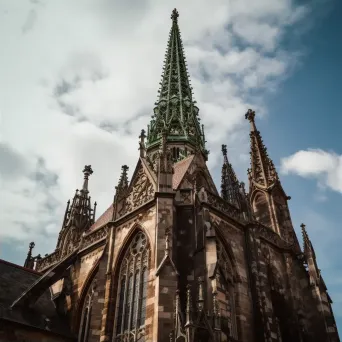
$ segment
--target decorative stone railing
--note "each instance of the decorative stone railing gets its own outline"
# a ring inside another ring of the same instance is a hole
[[[243,216],[240,210],[227,202],[220,197],[206,190],[202,189],[198,194],[199,198],[201,202],[205,202],[207,203],[215,209],[239,221],[243,221]]]
[[[108,233],[108,227],[104,226],[104,227],[98,229],[94,231],[82,236],[81,240],[77,244],[70,243],[63,251],[59,250],[59,249],[43,258],[37,261],[36,266],[36,270],[40,272],[45,270],[56,264],[58,262],[72,253],[77,249],[79,249],[79,251],[84,250],[92,245],[101,241],[107,237]]]
[[[108,229],[107,225],[87,234],[85,236],[84,234],[81,240],[80,247],[80,251],[85,249],[92,245],[101,241],[107,237],[108,233]]]
[[[41,271],[48,268],[57,263],[60,259],[60,250],[56,250],[56,251],[39,260],[37,260],[36,266],[36,270],[40,272]]]

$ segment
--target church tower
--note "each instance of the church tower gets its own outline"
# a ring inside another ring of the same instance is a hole
[[[179,14],[175,8],[171,16],[172,22],[158,98],[147,131],[142,130],[139,139],[139,158],[131,174],[127,165],[123,165],[113,201],[102,215],[95,220],[95,208],[91,206],[88,188],[88,178],[93,172],[90,166],[84,167],[84,186],[68,204],[55,251],[43,258],[33,259],[31,246],[25,266],[33,268],[33,261],[40,277],[11,304],[11,312],[35,307],[41,297],[49,291],[60,319],[66,319],[71,333],[62,341],[95,342],[239,342],[340,342],[331,306],[331,300],[318,267],[314,249],[303,225],[304,250],[300,247],[291,221],[288,204],[289,198],[283,189],[277,172],[268,154],[255,123],[255,112],[249,109],[246,116],[251,126],[251,167],[249,171],[249,193],[238,179],[228,158],[227,145],[222,145],[223,160],[220,193],[216,188],[206,163],[208,158],[204,130],[200,125],[199,112],[190,84],[178,22]],[[49,318],[49,335],[53,329],[56,318]]]

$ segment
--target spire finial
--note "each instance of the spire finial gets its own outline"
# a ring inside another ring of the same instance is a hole
[[[28,255],[32,256],[30,255],[32,255],[32,251],[35,246],[35,243],[34,242],[30,242],[29,246],[29,250]]]
[[[145,133],[146,133],[144,129],[142,129],[141,132],[140,137],[139,135],[140,140],[139,145],[140,157],[144,158],[145,156],[145,140],[146,136]]]
[[[122,192],[128,187],[128,181],[127,172],[129,169],[130,168],[126,165],[122,165],[121,169],[121,173],[118,185],[115,187],[116,191],[116,196],[121,196]]]
[[[32,255],[32,251],[35,246],[35,243],[34,242],[30,242],[29,244],[29,248],[26,260],[25,259],[24,267],[29,268],[33,268],[33,267],[32,260],[33,262]]]
[[[239,183],[235,173],[231,164],[229,163],[227,155],[227,145],[222,145],[222,151],[224,159],[221,176],[221,195],[223,199],[234,205],[239,205]]]
[[[245,118],[251,122],[254,122],[255,116],[255,111],[251,110],[253,109],[248,109],[247,113],[245,114]]]
[[[227,156],[227,145],[222,144],[222,150],[223,156]]]
[[[177,23],[179,15],[179,14],[176,8],[174,8],[171,15],[171,20],[172,18],[173,22]]]
[[[85,166],[82,172],[84,173],[84,182],[82,190],[86,192],[88,192],[88,183],[89,177],[92,173],[93,175],[93,169],[92,171],[91,165],[85,165]]]

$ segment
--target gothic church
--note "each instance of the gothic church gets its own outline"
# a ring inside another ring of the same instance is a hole
[[[193,98],[178,23],[178,12],[174,10],[171,15],[172,23],[159,95],[147,133],[142,129],[139,142],[140,155],[133,173],[128,181],[128,167],[124,165],[117,185],[113,204],[96,220],[96,204],[91,203],[88,182],[93,171],[90,165],[84,167],[84,184],[67,205],[55,250],[44,257],[31,254],[35,243],[31,243],[24,267],[0,260],[0,341],[51,342],[73,341],[82,342],[222,342],[226,341],[257,342],[339,342],[339,338],[328,292],[317,264],[315,252],[303,223],[302,227],[304,248],[300,246],[292,224],[288,206],[289,199],[282,186],[276,169],[267,152],[255,122],[255,112],[249,109],[245,115],[250,125],[251,166],[248,171],[249,193],[245,191],[244,184],[239,182],[228,159],[226,146],[222,145],[223,161],[221,190],[216,188],[206,164],[208,156],[203,126],[199,125],[199,110]]]

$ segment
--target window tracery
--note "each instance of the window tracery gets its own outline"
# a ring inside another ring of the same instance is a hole
[[[148,280],[148,270],[149,254],[150,250],[148,244],[146,235],[142,232],[138,232],[133,239],[128,248],[123,259],[120,269],[118,286],[117,305],[116,313],[115,342],[144,342],[144,331],[146,312],[147,284]]]
[[[79,331],[78,342],[87,342],[89,336],[91,319],[92,309],[93,300],[97,285],[97,282],[96,277],[92,282],[87,293],[84,304],[82,312],[80,327]]]
[[[220,309],[221,322],[222,338],[222,342],[229,341],[231,337],[238,340],[238,336],[236,320],[235,293],[233,270],[232,262],[221,243],[217,240],[217,249],[218,269],[216,275],[217,296],[219,311]]]

